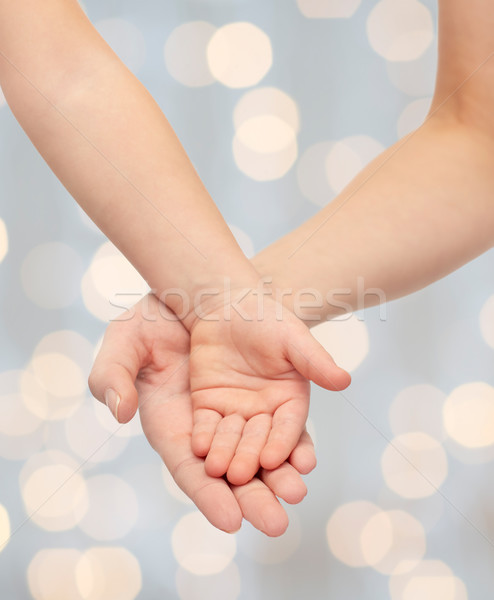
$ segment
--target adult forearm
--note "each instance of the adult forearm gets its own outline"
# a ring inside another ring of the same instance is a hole
[[[338,197],[302,226],[260,253],[254,262],[260,273],[273,277],[275,287],[295,290],[284,297],[284,303],[291,307],[297,300],[295,292],[305,288],[314,290],[305,294],[306,303],[312,298],[314,306],[298,312],[316,320],[322,319],[411,293],[446,275],[491,247],[494,241],[494,114],[492,110],[494,99],[494,12],[489,2],[478,0],[466,3],[461,0],[439,0],[439,62],[435,92],[429,117],[422,127],[390,148],[364,169]]]
[[[358,309],[403,296],[419,289],[446,275],[491,247],[494,241],[494,174],[491,166],[494,153],[494,138],[475,129],[448,118],[433,118],[413,134],[397,143],[374,161],[332,202],[300,227],[263,251],[253,261],[260,274],[273,278],[274,288],[294,291],[284,297],[284,303],[292,308],[295,301],[299,306],[312,302],[314,306],[296,309],[296,315],[305,317],[309,325],[352,309]]]

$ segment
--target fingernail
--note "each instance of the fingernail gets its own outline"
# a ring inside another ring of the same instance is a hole
[[[105,392],[105,402],[107,406],[117,421],[118,421],[118,412],[119,406],[121,399],[120,395],[117,394],[116,391],[110,388]]]

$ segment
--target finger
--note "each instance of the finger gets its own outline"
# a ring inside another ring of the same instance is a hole
[[[191,435],[193,420],[191,401],[189,393],[167,397],[165,390],[160,390],[150,401],[143,404],[139,411],[144,432],[151,445],[160,456],[178,485],[191,499],[210,522],[223,531],[232,532],[240,528],[242,516],[238,503],[228,485],[223,479],[212,478],[207,475],[204,468],[204,461],[193,454],[191,444]]]
[[[231,486],[231,488],[245,519],[249,521],[254,527],[269,536],[274,537],[282,535],[286,530],[288,526],[288,516],[272,491],[256,477],[246,484],[241,486]]]
[[[205,463],[205,467],[207,474],[213,477],[221,477],[226,473],[233,457],[241,437],[245,422],[244,417],[234,414],[225,417],[218,423]]]
[[[276,469],[272,470],[261,469],[259,476],[262,481],[271,489],[274,494],[290,504],[296,504],[302,501],[307,493],[307,488],[298,471],[290,463],[286,462]]]
[[[244,428],[234,456],[227,471],[227,478],[229,482],[235,485],[243,485],[252,479],[260,468],[260,454],[265,445],[268,438],[271,427],[272,417],[266,414],[261,414],[255,416],[247,421]]]
[[[194,412],[194,423],[192,433],[192,438],[191,442],[193,451],[196,456],[203,457],[207,455],[210,449],[212,441],[214,437],[215,431],[218,425],[222,419],[222,415],[213,410],[207,409],[196,409]]]
[[[306,421],[308,413],[308,399],[292,399],[279,407],[273,415],[272,424],[272,428],[265,446],[261,453],[260,460],[261,467],[271,470],[281,465],[290,455],[298,443]]]
[[[138,395],[135,385],[137,375],[142,365],[142,348],[136,335],[130,335],[130,330],[124,323],[110,324],[105,333],[101,348],[96,358],[88,380],[89,388],[96,399],[107,404],[118,422],[123,423],[130,421],[135,414],[138,406]]]
[[[305,428],[297,445],[292,452],[288,461],[300,474],[309,474],[316,466],[317,462],[315,452],[314,444],[311,437]]]
[[[234,495],[225,480],[208,476],[204,468],[204,460],[193,455],[189,448],[175,448],[175,457],[171,460],[169,455],[162,456],[177,484],[191,499],[212,525],[231,534],[240,529],[242,520],[242,512]]]
[[[288,357],[290,361],[300,374],[323,388],[334,391],[346,389],[351,381],[351,375],[343,369],[337,366],[332,357],[312,335],[308,329],[295,337],[289,342],[287,347]]]

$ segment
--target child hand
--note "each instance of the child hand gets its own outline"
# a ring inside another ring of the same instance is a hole
[[[331,357],[310,333],[308,328],[288,310],[269,298],[264,298],[261,316],[257,300],[251,291],[234,309],[226,300],[216,300],[212,307],[201,306],[202,312],[191,328],[191,387],[194,416],[192,447],[197,456],[206,457],[205,465],[208,475],[219,477],[226,473],[229,482],[236,485],[246,484],[261,467],[270,470],[278,467],[289,457],[301,436],[308,415],[310,388],[309,379],[328,390],[342,390],[350,384],[350,375],[336,365]]]

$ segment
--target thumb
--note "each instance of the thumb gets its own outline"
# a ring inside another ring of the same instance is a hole
[[[89,387],[94,397],[108,406],[116,420],[120,423],[126,423],[134,417],[138,406],[138,393],[135,386],[136,378],[141,366],[138,352],[131,339],[126,339],[124,323],[116,323],[109,326],[105,334],[101,348],[96,358],[88,380]]]
[[[312,335],[307,328],[304,332],[301,331],[289,339],[287,348],[288,358],[300,374],[323,388],[333,391],[339,391],[345,389],[350,385],[351,377],[349,373],[337,365],[331,356],[317,340]]]

